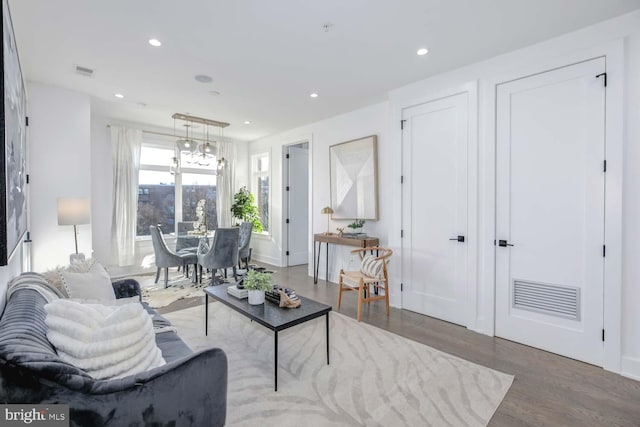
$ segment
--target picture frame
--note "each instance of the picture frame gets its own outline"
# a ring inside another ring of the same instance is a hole
[[[333,210],[332,219],[347,220],[360,219],[374,221],[378,219],[378,176],[377,135],[372,135],[330,146],[330,188],[331,206]]]
[[[0,265],[6,265],[22,239],[27,230],[26,159],[26,99],[25,86],[21,69],[9,7],[7,0],[2,0],[1,16],[3,37],[2,50],[0,57],[2,73],[2,83],[3,101],[0,108],[0,143],[2,147],[2,154],[0,158]]]

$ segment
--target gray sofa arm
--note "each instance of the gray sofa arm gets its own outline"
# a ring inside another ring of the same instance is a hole
[[[120,280],[117,280],[112,283],[115,295],[117,299],[124,298],[139,296],[141,301],[141,289],[139,284],[136,280],[132,279],[124,279]]]
[[[203,351],[186,358],[140,374],[116,380],[97,381],[91,391],[83,393],[60,387],[54,388],[54,395],[42,403],[68,403],[70,407],[71,426],[116,426],[127,425],[188,426],[224,426],[226,419],[227,385],[227,357],[221,349],[215,348]]]

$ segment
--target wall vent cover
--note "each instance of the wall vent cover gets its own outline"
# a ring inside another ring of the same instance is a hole
[[[525,281],[513,280],[513,307],[519,309],[538,312],[558,317],[566,318],[574,320],[580,320],[580,289],[575,287],[546,284]]]
[[[80,66],[75,64],[74,68],[76,73],[86,77],[92,77],[94,72],[94,70],[87,67]]]

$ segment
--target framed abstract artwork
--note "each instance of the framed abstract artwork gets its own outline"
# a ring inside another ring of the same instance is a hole
[[[0,113],[0,143],[2,147],[2,153],[0,161],[0,265],[7,265],[9,259],[23,237],[27,228],[26,166],[26,94],[7,0],[2,0],[2,25],[3,39],[1,60],[3,101]]]
[[[330,183],[332,219],[355,219],[378,220],[377,161],[377,135],[372,135],[366,137],[330,146]]]

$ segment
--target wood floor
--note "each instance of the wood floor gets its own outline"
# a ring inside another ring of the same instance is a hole
[[[405,310],[391,308],[390,316],[386,317],[383,300],[363,308],[362,321],[475,363],[516,376],[513,384],[491,421],[489,426],[640,426],[640,383],[606,371],[600,368],[502,339],[485,336],[469,331],[465,328]],[[295,289],[298,294],[331,305],[336,311],[337,285],[321,281],[315,286],[312,278],[307,275],[307,265],[287,268],[273,268],[277,273],[273,280],[277,283]],[[356,318],[356,295],[348,292],[343,298],[340,313]],[[205,303],[204,297],[179,301],[158,311],[169,312]]]

